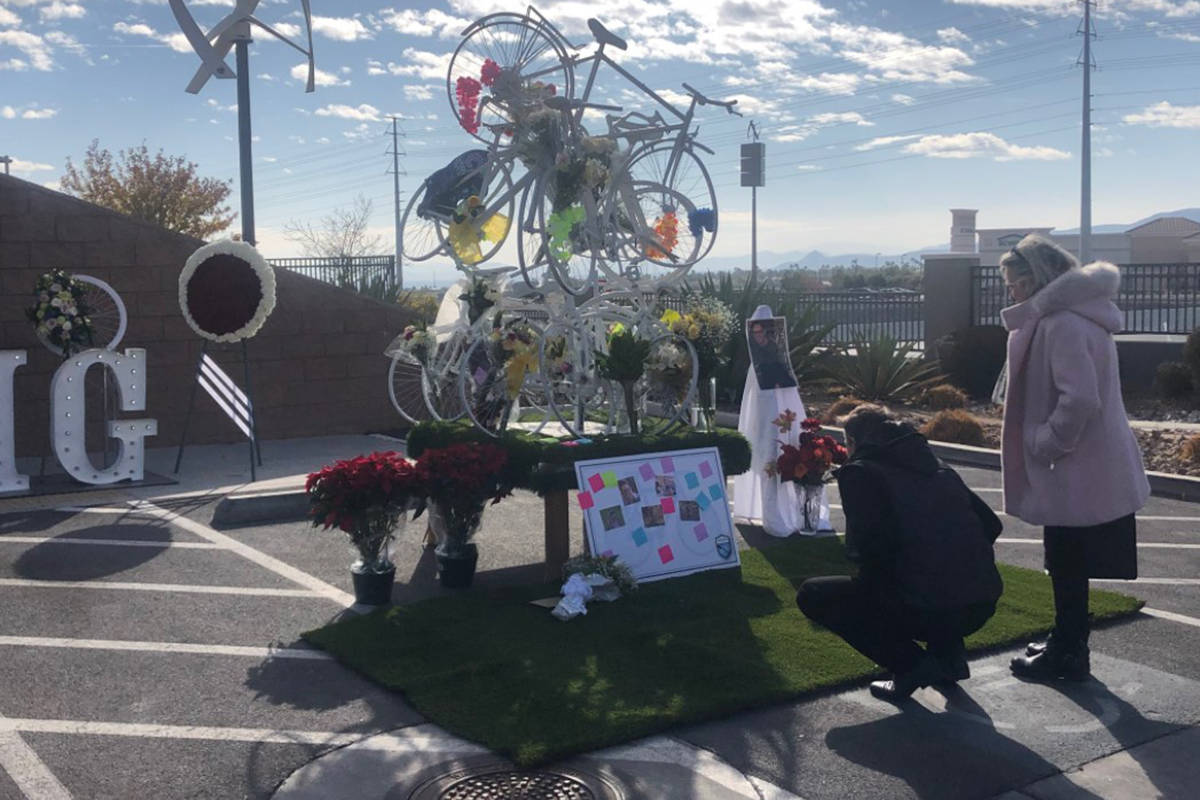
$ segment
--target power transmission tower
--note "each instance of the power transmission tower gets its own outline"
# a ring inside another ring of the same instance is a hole
[[[1091,43],[1095,35],[1091,19],[1092,6],[1097,4],[1097,0],[1078,0],[1084,7],[1084,15],[1076,34],[1083,36],[1083,51],[1076,64],[1083,67],[1082,127],[1081,154],[1081,198],[1079,252],[1080,261],[1085,264],[1090,262],[1092,253],[1091,244],[1092,222],[1091,205],[1091,73],[1096,67],[1091,50]]]
[[[399,178],[402,174],[407,174],[400,169],[399,157],[407,154],[399,148],[399,138],[405,135],[398,127],[398,120],[397,116],[391,116],[391,124],[392,147],[389,153],[393,159],[391,172],[394,178],[394,222],[395,252],[394,259],[395,269],[394,278],[398,289],[403,289],[402,248],[401,219],[401,196]]]

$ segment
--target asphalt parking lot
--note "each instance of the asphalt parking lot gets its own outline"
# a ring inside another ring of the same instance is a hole
[[[110,502],[93,508],[81,494],[73,507],[9,512],[0,504],[0,680],[8,689],[0,698],[0,798],[264,798],[312,758],[370,735],[425,722],[397,696],[379,689],[299,642],[299,634],[350,612],[349,550],[341,537],[292,522],[218,531],[211,527],[214,497]],[[677,739],[711,751],[742,772],[763,778],[800,797],[991,797],[1200,722],[1200,505],[1152,497],[1139,522],[1140,580],[1104,585],[1145,599],[1149,614],[1096,631],[1093,638],[1098,686],[1063,692],[1009,682],[1002,654],[979,661],[967,687],[975,707],[956,710],[925,697],[918,713],[899,714],[859,691],[794,703],[676,732]],[[490,509],[480,539],[480,584],[542,579],[541,501],[523,494]],[[397,601],[439,594],[431,554],[420,547],[421,530],[412,525],[397,545]],[[997,552],[1000,560],[1036,568],[1041,564],[1040,531],[1007,517]],[[995,508],[1000,502],[998,472],[962,468],[965,479]],[[977,741],[951,764],[930,757],[928,747],[954,748],[973,735]],[[952,710],[969,737],[939,722]]]

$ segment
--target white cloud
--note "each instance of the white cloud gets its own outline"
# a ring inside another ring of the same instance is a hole
[[[268,73],[261,73],[257,75],[258,79],[265,81],[272,82],[277,80],[275,77]]]
[[[408,9],[399,10],[388,8],[381,11],[381,17],[384,23],[390,26],[398,33],[414,36],[435,36],[448,39],[458,38],[471,21],[467,19],[451,16],[438,9],[423,11]],[[490,13],[495,9],[489,9],[486,13]]]
[[[314,82],[316,86],[349,86],[351,81],[343,79],[332,73],[326,72],[318,68],[314,73]],[[306,81],[308,73],[308,63],[296,64],[290,71],[291,78],[301,81]]]
[[[444,80],[449,68],[449,64],[452,54],[449,52],[440,54],[419,50],[415,48],[405,48],[402,52],[403,59],[402,63],[388,62],[387,70],[390,74],[400,76],[411,76],[431,80]]]
[[[28,58],[28,62],[35,70],[44,71],[50,71],[54,64],[53,60],[50,55],[51,51],[43,38],[35,34],[24,31],[7,30],[0,32],[0,45],[9,45],[21,51]],[[15,64],[19,59],[10,59],[8,68],[20,70],[25,67]]]
[[[911,105],[916,101],[912,96],[900,93],[895,93],[890,97],[893,101],[902,105]]]
[[[58,0],[54,0],[49,4],[39,8],[39,13],[42,20],[75,19],[81,18],[86,15],[86,10],[83,5],[76,3],[65,3]]]
[[[1123,116],[1123,123],[1131,125],[1143,125],[1151,127],[1200,128],[1200,105],[1194,106],[1174,106],[1168,101],[1162,101],[1148,107],[1141,112]]]
[[[14,12],[5,7],[0,6],[0,26],[19,26],[21,23],[21,18]]]
[[[1131,12],[1147,12],[1160,14],[1173,18],[1200,16],[1200,0],[1123,0],[1119,3],[1104,3],[1099,11],[1121,16]],[[1079,14],[1074,3],[1067,3],[1060,0],[952,0],[955,4],[979,6],[1023,11],[1054,16],[1066,16]]]
[[[332,17],[312,16],[312,24],[314,33],[320,34],[328,38],[340,41],[355,41],[372,38],[372,33],[357,19]]]
[[[920,134],[904,135],[877,137],[869,141],[855,146],[854,149],[861,152],[875,149],[893,144],[898,142],[909,141],[921,138]]]
[[[971,42],[970,37],[955,27],[948,27],[937,30],[937,35],[942,42],[953,45],[967,43]]]
[[[867,127],[875,125],[857,112],[827,112],[810,116],[807,120],[801,123],[784,125],[773,130],[767,135],[771,140],[779,142],[798,142],[807,139],[823,128],[837,125],[850,124],[862,127]]]
[[[301,36],[302,30],[299,25],[287,22],[271,23],[271,27],[278,33],[284,36],[295,39]]]
[[[10,165],[11,171],[18,174],[42,171],[50,171],[55,168],[51,165],[42,163],[26,161],[15,157]]]
[[[353,129],[341,132],[345,138],[354,141],[359,141],[371,138],[378,134],[365,121]]]
[[[0,107],[0,117],[7,119],[15,119],[19,113],[11,106],[5,105],[7,106]]]
[[[1032,160],[1060,160],[1070,158],[1070,153],[1047,146],[1025,146],[1015,145],[990,132],[972,132],[957,134],[937,134],[922,136],[917,140],[906,145],[903,150],[907,153],[935,158],[963,159],[970,158],[990,158],[997,161]]]
[[[113,25],[112,30],[117,33],[127,35],[144,37],[166,45],[175,52],[190,53],[192,49],[183,33],[173,33],[167,34],[161,33],[145,23],[128,23],[119,21]]]
[[[405,85],[403,89],[406,100],[428,100],[432,99],[435,87],[426,85]]]
[[[37,120],[50,119],[58,114],[58,109],[40,108],[27,108],[23,110],[19,110],[9,105],[0,107],[0,117],[7,119],[14,119]]]
[[[0,70],[24,71],[28,69],[29,64],[23,60],[18,58],[11,58],[5,61],[0,61]]]
[[[318,116],[329,117],[334,117],[353,120],[377,122],[382,119],[379,109],[368,104],[361,104],[356,107],[343,104],[331,104],[317,109],[314,113]]]

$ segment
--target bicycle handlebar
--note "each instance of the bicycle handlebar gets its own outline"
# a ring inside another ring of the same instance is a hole
[[[616,106],[586,102],[582,100],[556,96],[551,96],[542,101],[548,108],[559,111],[568,110],[575,110],[581,108],[588,108],[609,111],[619,111],[623,110],[621,106]]]
[[[723,101],[719,101],[708,98],[686,83],[681,84],[699,105],[711,105],[723,107],[730,113],[739,116],[743,116],[738,112],[733,110],[733,106],[737,104],[738,100]]]

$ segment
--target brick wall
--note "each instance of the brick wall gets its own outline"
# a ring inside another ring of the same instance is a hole
[[[0,349],[26,349],[30,362],[15,374],[17,455],[31,456],[49,454],[48,405],[50,378],[61,360],[40,344],[24,314],[39,274],[54,266],[107,281],[124,300],[129,318],[127,332],[119,347],[144,347],[148,358],[148,415],[159,420],[159,435],[147,441],[149,447],[178,445],[196,364],[203,342],[187,325],[178,308],[178,276],[186,259],[203,241],[170,232],[15,178],[0,175]],[[270,319],[248,344],[252,386],[262,438],[272,439],[396,429],[403,422],[388,401],[386,382],[388,362],[381,352],[410,319],[405,310],[277,268],[277,305]],[[188,436],[189,443],[238,442],[240,434],[206,395],[199,390]],[[240,345],[209,345],[209,352],[240,385],[244,375]]]

